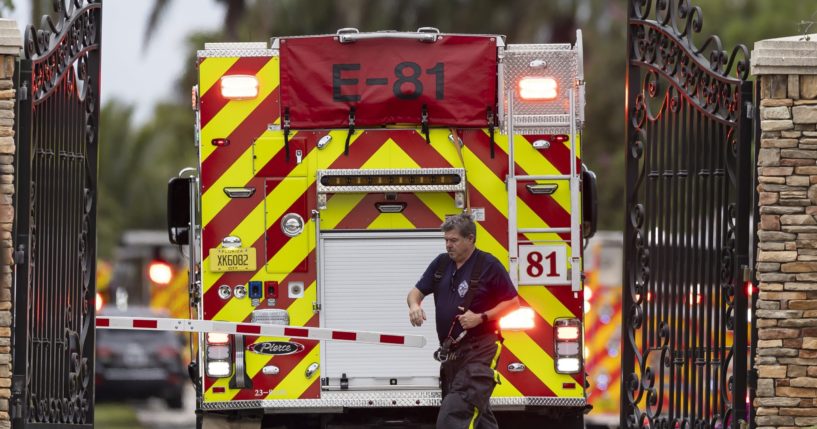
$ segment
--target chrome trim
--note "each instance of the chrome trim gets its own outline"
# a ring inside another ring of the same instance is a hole
[[[305,227],[305,222],[303,218],[299,214],[295,213],[288,213],[283,216],[280,223],[280,227],[283,234],[289,237],[295,237],[299,235],[304,231]],[[291,231],[287,229],[287,225],[290,221],[294,221],[298,223],[297,231]]]
[[[511,372],[520,372],[525,371],[526,367],[523,363],[515,362],[508,365],[508,371]]]
[[[551,144],[548,140],[540,139],[541,140],[537,140],[532,143],[533,148],[540,150],[549,149]]]
[[[320,366],[317,362],[314,362],[309,365],[305,371],[305,376],[308,380],[309,379],[316,373]]]
[[[332,139],[332,135],[331,134],[327,134],[320,138],[315,146],[319,149],[323,149],[330,143]]]
[[[276,375],[280,373],[280,368],[274,365],[267,365],[262,368],[262,373],[265,375]]]
[[[235,384],[233,387],[231,382],[231,387],[236,388],[247,388],[249,380],[245,379],[246,375],[245,350],[244,352],[245,343],[243,335],[235,335],[234,337],[235,363],[234,361],[235,367],[234,376],[233,380]]]
[[[526,187],[529,193],[536,195],[552,195],[558,188],[558,184],[527,184]]]
[[[465,168],[432,168],[420,169],[378,169],[374,170],[342,169],[319,170],[317,174],[317,188],[318,194],[335,193],[349,193],[412,192],[465,192],[466,188]],[[354,175],[358,176],[381,175],[432,175],[455,174],[461,177],[460,183],[456,185],[393,185],[371,186],[326,186],[321,184],[321,178],[328,176]]]
[[[240,238],[236,236],[227,236],[222,239],[222,247],[227,248],[240,248],[242,244],[242,242]]]
[[[282,325],[286,326],[290,324],[290,317],[287,309],[260,309],[252,311],[251,316],[251,323],[270,325]]]
[[[218,291],[218,295],[222,300],[226,300],[231,298],[233,293],[232,289],[229,285],[225,284],[223,284],[219,286]]]
[[[253,187],[226,187],[222,189],[226,195],[231,198],[248,198],[254,195],[256,189]]]
[[[338,34],[337,38],[340,43],[352,43],[361,40],[384,39],[405,39],[431,43],[435,42],[442,36],[437,33],[421,33],[399,32],[376,32],[374,33],[348,33]]]
[[[407,206],[405,203],[399,204],[380,203],[376,203],[375,205],[378,211],[382,213],[400,213],[404,211]]]

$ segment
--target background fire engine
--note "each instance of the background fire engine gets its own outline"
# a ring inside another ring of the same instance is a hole
[[[189,246],[192,302],[199,319],[355,330],[371,330],[426,335],[429,345],[421,349],[210,333],[201,336],[193,369],[199,397],[199,423],[264,420],[287,426],[400,423],[416,427],[433,421],[440,400],[437,362],[431,356],[438,345],[433,324],[410,328],[404,296],[433,258],[445,249],[439,227],[446,216],[469,210],[478,222],[477,245],[504,262],[518,288],[524,308],[501,321],[505,342],[498,369],[501,380],[491,401],[502,423],[536,424],[555,423],[581,428],[586,402],[583,354],[582,233],[593,234],[594,175],[582,169],[580,143],[584,98],[581,33],[576,44],[505,45],[503,36],[442,34],[426,27],[415,32],[362,33],[346,28],[335,35],[279,38],[267,43],[208,44],[198,54],[199,81],[193,93],[200,164],[169,183],[170,241]],[[433,321],[433,305],[424,306]]]
[[[594,407],[586,417],[587,427],[617,427],[619,423],[621,369],[620,361],[622,308],[621,303],[621,289],[623,266],[623,236],[621,232],[601,231],[590,239],[584,251],[584,265],[586,280],[584,292],[585,298],[585,313],[586,363],[589,387],[587,391],[588,402]]]

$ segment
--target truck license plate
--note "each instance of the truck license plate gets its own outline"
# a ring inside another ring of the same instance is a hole
[[[243,271],[256,271],[256,249],[252,247],[247,248],[220,248],[210,249],[210,270],[214,272]]]

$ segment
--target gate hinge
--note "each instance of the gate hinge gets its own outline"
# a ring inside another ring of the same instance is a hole
[[[25,381],[26,379],[24,375],[12,375],[12,381],[11,390],[10,415],[10,419],[24,419],[25,389]]]
[[[757,387],[758,373],[756,369],[750,369],[748,370],[747,379],[747,383],[749,388],[756,391]]]
[[[26,258],[25,245],[21,243],[13,253],[13,260],[14,264],[18,265],[23,264],[26,262]]]
[[[747,265],[742,265],[741,267],[742,275],[742,279],[743,283],[751,281],[752,277],[752,272],[751,268]]]
[[[21,85],[20,89],[17,93],[18,102],[19,101],[23,101],[28,100],[28,89],[27,82],[23,81]]]
[[[322,306],[320,303],[316,302],[313,301],[312,306],[313,312],[316,313],[317,313],[322,310]]]

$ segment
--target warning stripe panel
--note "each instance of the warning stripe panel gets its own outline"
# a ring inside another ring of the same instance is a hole
[[[307,141],[305,158],[316,159],[316,168],[401,168],[462,166],[454,147],[447,139],[449,130],[433,130],[431,146],[415,131],[371,131],[355,133],[350,144],[350,156],[344,156],[342,152],[345,130],[332,131],[334,141],[323,150],[313,151],[317,138]],[[490,145],[485,131],[469,130],[462,133],[467,146],[463,152],[470,174],[472,167],[481,172],[473,174],[476,182],[485,172],[493,177],[482,184],[468,182],[472,206],[484,206],[489,221],[479,224],[480,247],[495,254],[502,260],[507,259],[507,200],[504,190],[504,179],[507,173],[507,140],[497,134],[494,158],[490,158]],[[396,225],[400,228],[435,228],[454,205],[452,195],[428,193],[399,198],[409,204],[402,215],[380,215],[374,210],[371,215],[360,208],[373,202],[364,196],[334,195],[329,198],[330,210],[322,212],[321,226],[325,229],[360,224],[369,229]],[[314,273],[269,274],[264,272],[262,265],[271,261],[291,269],[309,258],[314,262],[315,244],[311,242],[307,254],[288,255],[286,244],[272,246],[255,273],[204,273],[205,301],[213,301],[217,306],[205,305],[207,317],[246,321],[254,307],[231,298],[227,303],[217,297],[215,285],[225,281],[234,284],[244,284],[251,279],[279,281],[279,288],[292,279],[309,279],[309,293],[314,295]],[[218,247],[221,233],[241,235],[243,241],[260,249],[264,247],[264,228],[258,228],[258,221],[267,218],[277,219],[292,202],[302,199],[303,195],[275,194],[266,199],[266,209],[259,200],[241,205],[231,201],[215,206],[208,197],[205,231],[215,233],[215,224],[229,226],[219,228],[217,234],[207,236],[205,249]],[[205,139],[235,135],[241,142],[257,138],[266,131],[266,124],[280,122],[278,113],[261,115],[261,105],[250,110],[235,103],[226,103],[219,112],[203,122]],[[221,159],[209,157],[212,148],[205,149],[202,157],[203,183],[206,192],[220,179],[248,183],[252,180],[237,164],[251,147],[242,142],[245,151],[223,151]],[[305,381],[303,372],[308,363],[306,357],[266,394],[266,399],[281,399],[280,391],[286,389],[288,399],[297,392],[304,397],[318,397],[321,388],[315,380]],[[545,334],[553,328],[546,328],[539,332],[531,332],[521,344],[511,345],[510,356],[524,356],[529,366],[536,366],[525,353],[548,356],[547,344],[553,344]],[[292,308],[296,313],[314,315],[307,299],[290,299],[279,289],[278,308]],[[563,169],[561,161],[538,154],[539,158],[532,161],[517,158],[517,172],[523,172],[527,162],[543,165],[556,171]],[[528,209],[524,216],[541,218],[543,223],[554,223],[541,208],[522,200],[522,207]],[[551,390],[543,396],[561,395],[559,379],[546,381],[536,377],[541,386]],[[307,325],[317,324],[317,317],[292,324],[293,333],[308,329]],[[310,169],[310,178],[307,194],[314,193],[314,171]],[[349,340],[353,333],[342,331],[332,335],[337,338]],[[248,113],[257,111],[257,116],[267,116],[264,120],[249,119]],[[288,177],[292,170],[279,171],[275,167],[278,177]],[[550,294],[548,304],[562,301],[561,297]],[[261,381],[264,377],[255,369],[260,384],[268,388],[271,383]],[[280,150],[269,156],[278,159],[284,154]],[[557,311],[562,311],[573,304],[562,303]],[[314,235],[314,226],[310,219],[306,225]],[[518,388],[507,386],[506,392],[519,392]],[[537,373],[545,374],[548,369],[540,366]],[[319,347],[314,347],[306,354],[318,353]],[[398,341],[398,338],[384,337],[383,341]],[[570,207],[561,202],[562,213]],[[517,140],[517,146],[524,150],[523,143]],[[265,171],[260,177],[272,174]],[[513,375],[501,374],[506,379]],[[575,391],[566,395],[575,397]]]
[[[278,67],[278,57],[271,57],[256,74],[259,83],[258,94],[255,98],[229,101],[209,120],[205,126],[200,127],[202,138],[202,143],[208,143],[200,145],[200,159],[202,163],[213,153],[215,146],[209,144],[211,138],[223,137],[231,135],[237,127],[251,117],[262,103],[266,102],[275,109],[272,115],[261,119],[264,125],[272,124],[279,116],[277,92],[279,84]]]
[[[203,153],[208,152],[209,156],[202,160],[202,173],[201,180],[202,192],[206,193],[235,163],[243,155],[252,148],[252,142],[266,131],[269,125],[278,119],[278,112],[277,89],[263,99],[258,105],[245,119],[234,127],[220,131],[214,130],[202,131],[201,148]],[[216,146],[212,144],[213,139],[229,139],[229,144],[225,146]],[[239,182],[230,186],[242,186]]]
[[[309,327],[318,327],[319,321],[311,307],[311,303],[315,301],[317,296],[316,282],[314,280],[307,285],[303,298],[293,300],[287,305],[278,308],[285,308],[290,317],[290,325],[284,338],[280,339],[257,338],[256,341],[279,340],[289,341],[292,335],[304,333],[304,329],[308,332]],[[261,390],[267,389],[271,391],[280,378],[269,379],[263,375],[262,368],[268,364],[264,363],[273,357],[262,357],[256,358],[254,367],[248,365],[247,372],[255,387]],[[227,317],[231,315],[237,318],[241,317],[248,318],[253,308],[239,307],[234,309],[227,309],[223,312],[218,314],[217,317]],[[308,354],[298,353],[299,360],[289,362],[290,366],[279,366],[281,374],[292,373],[297,365],[301,365],[301,360],[305,359]],[[295,392],[279,392],[278,393],[279,398],[284,394],[288,394],[290,400],[299,397]],[[300,380],[305,384],[304,371],[300,371],[300,377],[292,380]],[[229,390],[228,395],[235,395],[240,393],[234,390]],[[319,346],[314,348],[318,350]]]
[[[201,70],[200,81],[200,113],[201,128],[205,128],[206,124],[230,101],[222,96],[219,81],[223,76],[238,75],[257,75],[270,59],[266,57],[242,57],[240,58],[206,58],[199,66]],[[225,69],[226,64],[231,64]]]

